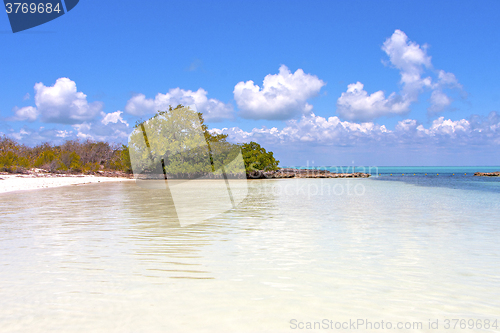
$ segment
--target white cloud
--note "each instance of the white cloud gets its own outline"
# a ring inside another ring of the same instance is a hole
[[[443,89],[451,89],[456,88],[463,92],[462,84],[461,86],[453,73],[448,73],[442,70],[438,71],[438,78],[436,83],[432,85],[433,91],[430,98],[430,106],[427,111],[432,115],[436,113],[444,111],[453,101],[448,95],[443,92]]]
[[[412,119],[408,119],[400,121],[399,121],[395,127],[395,130],[401,132],[407,132],[414,131],[417,127],[417,121]]]
[[[97,141],[114,142],[126,142],[127,138],[131,131],[129,124],[121,117],[122,111],[117,111],[107,114],[101,111],[101,118],[78,124],[68,125],[57,125],[57,128],[50,128],[40,127],[37,129],[29,129],[25,126],[21,130],[17,131],[12,130],[9,135],[21,143],[29,145],[35,145],[44,142],[49,142],[53,144],[61,144],[67,140],[88,139]]]
[[[145,98],[147,97],[143,94],[137,94],[127,101],[127,103],[125,107],[125,111],[130,114],[137,116],[141,116],[150,113],[154,113],[156,109],[161,110],[155,107],[155,100]]]
[[[23,98],[23,100],[29,100],[30,98],[30,94],[28,93],[26,93]]]
[[[387,115],[402,114],[408,112],[410,101],[394,93],[386,98],[383,91],[378,91],[370,95],[363,89],[364,85],[358,81],[357,83],[348,85],[348,88],[346,92],[342,93],[337,102],[337,109],[339,114],[344,118],[349,120],[368,121]]]
[[[444,135],[453,138],[461,134],[467,134],[471,132],[471,126],[468,120],[464,119],[453,121],[450,119],[445,120],[444,117],[440,117],[432,122],[432,125],[427,129],[420,125],[416,128],[427,135],[432,137],[438,135]]]
[[[34,87],[35,93],[35,107],[30,106],[21,108],[14,108],[15,120],[24,120],[35,121],[41,114],[41,120],[48,123],[71,124],[80,123],[92,119],[102,110],[103,104],[99,102],[88,103],[85,94],[77,91],[76,83],[68,78],[58,78],[53,86],[46,86],[42,83],[36,83]]]
[[[442,70],[438,70],[438,83],[437,87],[441,88],[444,87],[452,88],[456,87],[460,88],[462,87],[453,73],[448,73]]]
[[[179,104],[190,106],[194,105],[198,111],[203,113],[204,119],[208,121],[219,121],[223,119],[228,119],[233,118],[233,106],[228,103],[226,104],[213,98],[209,99],[205,90],[200,88],[196,91],[186,90],[178,88],[174,88],[169,90],[166,94],[158,93],[154,99],[147,99],[144,94],[139,94],[131,98],[127,103],[125,107],[126,112],[133,115],[140,116],[153,113],[159,110],[163,111],[168,110],[169,106],[175,107]]]
[[[25,129],[26,128],[22,128],[18,131],[20,132],[12,132],[8,135],[10,136],[16,140],[18,141],[22,141],[24,138],[32,134],[32,132]]]
[[[72,131],[62,130],[58,130],[57,129],[55,137],[56,135],[56,137],[65,138],[69,137],[72,133]]]
[[[434,90],[431,95],[430,99],[431,105],[428,110],[432,113],[436,113],[441,111],[443,110],[451,104],[452,100],[444,93],[440,90]]]
[[[398,122],[393,130],[388,130],[385,126],[370,122],[361,123],[342,121],[337,117],[324,118],[313,114],[309,116],[302,116],[300,120],[290,120],[283,129],[262,127],[246,131],[236,127],[211,130],[216,133],[229,134],[229,139],[234,142],[246,142],[253,141],[274,146],[282,146],[304,144],[313,147],[317,145],[328,146],[350,146],[358,144],[382,143],[386,145],[409,144],[413,146],[420,144],[425,146],[442,145],[454,146],[458,144],[500,144],[500,116],[493,111],[488,118],[482,118],[474,115],[470,120],[465,119],[453,120],[442,117],[433,121],[427,128],[413,119],[406,119]]]
[[[374,138],[378,137],[388,132],[384,125],[380,126],[371,122],[365,123],[357,123],[345,121],[341,121],[337,116],[327,118],[310,114],[312,115],[302,116],[300,120],[289,120],[286,126],[281,130],[275,127],[269,129],[265,127],[261,128],[255,128],[248,132],[235,127],[222,129],[214,129],[215,132],[229,134],[231,140],[237,142],[247,142],[251,140],[256,140],[274,144],[287,144],[301,142],[330,145],[351,145],[360,138],[368,136]]]
[[[39,115],[39,112],[36,107],[28,106],[27,107],[19,108],[15,107],[13,110],[15,114],[14,118],[11,119],[13,120],[17,120],[21,121],[25,120],[30,121],[35,121]]]
[[[76,133],[76,137],[80,139],[89,139],[99,141],[116,142],[123,141],[127,138],[131,131],[128,123],[121,118],[122,111],[118,111],[106,114],[103,112],[101,113],[102,119],[99,121],[85,122],[81,124],[76,124],[72,126]]]
[[[119,122],[123,123],[124,124],[128,127],[128,123],[121,117],[122,111],[117,111],[115,112],[106,114],[103,112],[101,112],[101,116],[104,118],[101,120],[102,124],[107,125],[110,123],[114,123],[115,124]]]
[[[69,139],[76,139],[73,131],[69,129],[65,130],[57,129],[47,129],[43,127],[39,127],[38,129],[30,129],[25,126],[18,131],[17,132],[12,130],[8,135],[21,143],[29,145],[37,145],[43,142],[49,142],[55,144],[60,144]]]
[[[48,87],[40,83],[35,84],[35,103],[42,116],[42,121],[47,122],[68,124],[77,123],[92,119],[102,110],[103,104],[99,102],[88,103],[85,94],[77,91],[76,83],[68,78],[59,78],[54,85]]]
[[[384,42],[382,49],[389,57],[391,64],[396,68],[400,70],[401,78],[400,82],[403,86],[401,94],[403,98],[413,102],[418,98],[418,95],[424,87],[431,85],[431,77],[421,78],[425,68],[432,68],[431,61],[431,57],[427,55],[427,46],[420,47],[417,43],[409,41],[407,35],[400,30],[395,30],[392,36]]]
[[[378,91],[371,94],[363,90],[363,85],[359,82],[348,85],[347,91],[341,95],[337,102],[337,111],[341,117],[349,120],[366,121],[372,121],[383,116],[401,115],[410,111],[411,104],[417,101],[420,94],[427,90],[431,90],[429,113],[434,113],[443,111],[452,103],[452,99],[444,93],[443,89],[463,89],[453,73],[448,73],[442,70],[437,71],[437,78],[435,83],[430,76],[424,76],[425,72],[432,69],[431,57],[427,53],[427,45],[421,46],[409,40],[406,34],[400,30],[396,30],[383,44],[382,49],[389,57],[390,64],[399,70],[401,76],[400,83],[402,87],[398,94],[393,92],[386,98],[383,91]]]
[[[78,139],[84,139],[82,140],[89,139],[93,139],[93,136],[90,134],[89,133],[92,127],[93,126],[89,123],[81,123],[83,124],[78,124],[71,126],[76,130],[77,134],[76,135]]]
[[[307,100],[317,95],[322,87],[327,84],[314,75],[306,74],[299,68],[293,75],[286,65],[282,65],[279,69],[279,73],[274,75],[270,74],[265,77],[261,88],[252,81],[242,82],[237,83],[233,91],[234,97],[239,108],[241,110],[239,115],[244,118],[251,119],[285,120],[293,117],[298,114],[309,114],[312,109],[312,105],[308,104]]]

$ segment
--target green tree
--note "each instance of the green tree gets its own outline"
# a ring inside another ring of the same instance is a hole
[[[206,124],[204,124],[204,120],[203,115],[201,112],[197,112],[198,116],[201,126],[202,131],[203,129],[204,135],[206,140],[208,144],[215,142],[226,142],[226,140],[228,136],[227,134],[214,134],[210,133]],[[181,106],[182,108],[182,105],[177,106]]]
[[[200,131],[201,127],[199,115],[188,107],[179,105],[175,108],[170,107],[168,111],[159,111],[149,120],[136,124],[134,130],[129,139],[129,151],[134,172],[160,174],[164,172],[171,174],[206,172],[213,171],[208,158],[209,152],[204,132]]]
[[[34,164],[35,167],[41,167],[50,168],[53,161],[56,160],[56,155],[54,151],[52,150],[46,150],[41,153],[36,160]]]
[[[253,142],[242,144],[241,146],[245,167],[247,174],[253,171],[260,170],[265,171],[278,170],[279,160],[276,160],[273,155],[273,152],[267,152],[265,148],[261,147],[258,143],[251,141]]]
[[[181,105],[174,108],[170,107],[168,111],[158,111],[156,115],[149,120],[137,123],[129,139],[129,149],[133,168],[135,173],[161,174],[162,170],[171,177],[197,177],[210,172],[221,173],[244,173],[244,167],[241,158],[237,158],[241,151],[238,145],[227,142],[225,134],[213,134],[209,132],[201,114]]]
[[[120,151],[120,165],[119,169],[127,173],[128,173],[132,172],[132,168],[131,163],[129,149],[126,145],[122,145],[122,147]]]

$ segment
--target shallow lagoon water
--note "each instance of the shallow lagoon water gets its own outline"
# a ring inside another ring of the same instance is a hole
[[[500,193],[442,186],[424,186],[403,181],[372,179],[293,179],[248,181],[248,196],[238,207],[207,220],[181,227],[170,212],[174,207],[163,191],[142,188],[130,183],[93,184],[0,195],[0,300],[0,332],[286,332],[297,331],[289,321],[318,322],[327,319],[336,322],[365,319],[375,322],[423,322],[422,329],[394,329],[390,331],[428,331],[428,320],[439,321],[442,332],[444,319],[500,320]]]

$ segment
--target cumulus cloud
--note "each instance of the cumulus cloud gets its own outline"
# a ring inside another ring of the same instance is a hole
[[[273,144],[290,144],[303,142],[306,143],[330,145],[351,145],[360,138],[367,136],[374,138],[379,137],[388,131],[384,125],[378,125],[371,122],[361,123],[342,121],[337,116],[326,118],[312,114],[310,115],[304,115],[298,120],[293,119],[288,121],[286,126],[281,130],[275,127],[269,129],[265,127],[259,128],[255,128],[250,131],[245,131],[237,127],[220,129],[214,129],[213,132],[220,133],[229,134],[230,139],[236,142],[260,141]]]
[[[405,144],[416,145],[425,145],[490,144],[500,144],[500,116],[493,111],[487,118],[474,116],[469,119],[452,120],[441,117],[435,120],[426,127],[413,119],[406,119],[398,122],[393,130],[388,130],[385,126],[370,122],[359,123],[347,121],[343,121],[337,117],[326,118],[312,114],[307,116],[302,116],[300,120],[290,120],[283,129],[262,127],[246,131],[236,127],[211,130],[214,132],[228,134],[230,139],[235,142],[243,142],[254,141],[272,145],[289,145],[304,144],[312,146],[318,145],[331,146],[351,146],[357,144],[381,143],[385,145]]]
[[[146,99],[146,96],[143,94],[137,94],[128,100],[125,107],[125,111],[130,114],[137,116],[141,116],[150,113],[155,113],[156,109],[161,110],[161,108],[155,106],[155,100],[151,99]],[[168,110],[168,105],[167,108]]]
[[[13,111],[15,115],[11,120],[17,120],[21,121],[26,120],[31,122],[36,120],[39,115],[39,112],[36,107],[28,106],[26,107],[20,108],[14,107]]]
[[[35,93],[35,103],[36,107],[31,106],[20,108],[14,108],[15,120],[22,120],[35,121],[40,115],[42,121],[48,123],[71,124],[80,123],[94,118],[103,108],[103,104],[99,102],[88,103],[87,96],[83,93],[77,91],[76,83],[68,78],[58,78],[53,86],[46,86],[42,83],[36,83],[34,87]]]
[[[471,126],[469,121],[465,119],[458,120],[454,121],[450,119],[445,120],[444,117],[440,117],[432,122],[432,124],[429,129],[425,129],[423,125],[418,125],[417,130],[422,132],[429,136],[444,135],[453,138],[461,134],[467,134],[471,132]]]
[[[418,125],[417,121],[413,119],[407,119],[398,122],[395,127],[395,130],[398,132],[411,132],[415,131]]]
[[[350,120],[369,121],[386,115],[403,114],[407,113],[411,101],[393,93],[386,98],[383,91],[378,91],[369,95],[367,91],[364,90],[364,85],[360,82],[348,85],[347,91],[341,94],[341,96],[337,102],[337,109],[339,114],[344,118]]]
[[[76,133],[76,138],[81,139],[89,139],[98,141],[119,142],[123,141],[127,138],[131,131],[129,124],[121,117],[122,111],[117,111],[115,112],[106,114],[102,112],[101,115],[102,119],[100,121],[96,120],[73,125],[72,127]]]
[[[431,68],[431,57],[427,55],[427,45],[421,46],[414,42],[408,40],[407,35],[400,30],[396,30],[391,37],[384,42],[382,49],[389,57],[391,64],[400,71],[401,78],[400,82],[403,86],[402,91],[403,98],[410,100],[411,102],[415,101],[423,88],[431,85],[431,77],[421,78],[425,68]]]
[[[110,123],[114,123],[115,124],[119,122],[125,124],[128,128],[128,123],[121,117],[122,111],[116,111],[116,112],[105,114],[107,113],[101,112],[101,116],[104,118],[101,121],[102,124],[107,125]]]
[[[383,43],[382,50],[388,55],[390,64],[400,72],[401,77],[400,82],[402,90],[398,93],[392,92],[387,98],[382,90],[370,94],[363,89],[363,84],[359,82],[348,85],[347,91],[342,94],[337,102],[337,111],[342,118],[358,121],[372,121],[383,116],[401,115],[410,111],[411,104],[417,101],[420,94],[425,91],[432,91],[428,111],[432,114],[443,111],[452,103],[452,99],[445,93],[443,89],[463,89],[453,73],[448,73],[442,70],[437,70],[437,75],[425,76],[426,71],[433,69],[430,57],[427,53],[427,45],[422,46],[408,39],[407,35],[402,30],[397,30]]]
[[[158,93],[154,99],[149,99],[143,94],[137,94],[127,101],[125,108],[126,112],[136,116],[140,116],[153,113],[159,110],[168,110],[170,105],[174,107],[180,104],[187,106],[195,106],[198,111],[203,113],[205,121],[219,121],[225,119],[229,119],[233,118],[233,106],[227,102],[227,104],[215,99],[207,97],[208,92],[201,88],[196,91],[186,90],[178,88],[174,88],[169,90],[166,94]]]
[[[236,84],[233,92],[235,100],[240,110],[240,116],[244,118],[251,119],[285,120],[293,117],[299,114],[309,114],[313,107],[306,101],[318,94],[320,90],[326,83],[321,80],[315,75],[305,74],[302,69],[297,69],[293,75],[286,65],[282,65],[279,69],[279,74],[270,74],[265,77],[261,88],[252,81],[240,82]]]

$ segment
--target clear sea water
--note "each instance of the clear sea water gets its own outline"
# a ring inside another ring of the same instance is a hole
[[[480,177],[474,176],[475,171],[484,173],[500,171],[500,166],[483,166],[473,167],[469,166],[465,167],[455,166],[436,167],[390,166],[375,167],[373,166],[339,166],[337,167],[322,167],[318,169],[334,172],[344,173],[358,172],[369,173],[373,179],[387,181],[398,181],[421,186],[440,187],[448,187],[458,189],[496,192],[500,192],[500,178],[494,177]],[[313,167],[297,167],[300,169],[313,169]]]
[[[249,195],[239,206],[214,218],[182,227],[170,215],[172,203],[163,191],[141,188],[132,183],[114,183],[72,186],[0,195],[0,332],[294,332],[298,331],[491,332],[500,330],[500,178],[472,177],[473,171],[489,171],[482,168],[462,169],[379,168],[381,176],[364,179],[293,179],[248,181]],[[386,329],[368,329],[364,326],[335,330],[335,323],[346,323],[350,321],[384,322]],[[467,328],[445,329],[446,320],[463,319]],[[476,324],[496,321],[498,328],[478,329]],[[309,330],[298,327],[321,322],[323,329]],[[404,328],[408,323],[422,323],[422,327]],[[324,320],[333,324],[333,329],[324,329]],[[429,321],[438,323],[438,329],[429,329]]]

